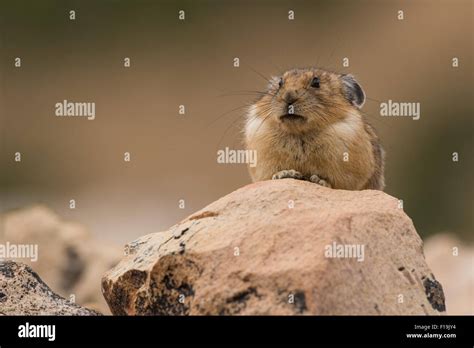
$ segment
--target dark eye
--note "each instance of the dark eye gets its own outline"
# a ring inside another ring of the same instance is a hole
[[[318,77],[314,77],[311,82],[311,87],[315,88],[319,88],[320,86],[320,79]]]
[[[282,77],[279,81],[279,87],[281,88],[283,84],[283,80]]]

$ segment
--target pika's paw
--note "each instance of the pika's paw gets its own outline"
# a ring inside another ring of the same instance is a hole
[[[303,175],[299,172],[295,170],[283,170],[276,173],[272,176],[272,180],[280,179],[291,178],[301,180],[303,179]]]
[[[317,175],[313,175],[309,178],[309,182],[310,181],[317,184],[328,188],[332,188],[332,187],[329,183],[329,182],[323,179],[322,179]]]

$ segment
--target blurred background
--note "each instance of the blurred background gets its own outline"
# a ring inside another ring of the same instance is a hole
[[[397,1],[355,0],[317,1],[117,1],[20,1],[2,1],[1,21],[0,211],[5,212],[39,203],[49,207],[64,219],[80,222],[95,236],[108,243],[123,244],[145,234],[165,230],[186,216],[228,193],[250,182],[245,165],[223,165],[216,162],[216,151],[225,147],[242,148],[244,109],[267,84],[260,74],[269,77],[294,67],[317,66],[354,75],[364,88],[368,99],[363,110],[378,132],[387,153],[386,171],[387,193],[404,200],[404,207],[423,239],[440,234],[449,235],[448,247],[461,244],[469,248],[473,240],[473,53],[473,2],[469,0]],[[96,119],[55,117],[55,104],[64,100],[96,102]],[[389,100],[421,103],[421,118],[416,122],[408,117],[379,117],[380,102]],[[15,57],[22,57],[21,69],[14,66]],[[22,152],[22,162],[14,162],[15,152]],[[178,12],[185,9],[185,21],[178,21]],[[452,57],[459,57],[459,67],[452,68]],[[124,152],[131,152],[131,162],[123,161]],[[69,10],[76,10],[76,20],[69,20]],[[295,11],[295,20],[288,21],[288,10]],[[343,57],[349,57],[350,67],[342,67]],[[459,152],[459,162],[452,162],[452,152]],[[234,57],[240,58],[240,68],[233,68]],[[185,105],[185,116],[178,113],[178,105]],[[76,209],[69,209],[70,198],[76,200]],[[124,57],[130,57],[131,67],[124,67]],[[404,20],[398,20],[398,10],[404,10]],[[472,257],[466,264],[472,275]],[[183,210],[179,205],[181,198],[186,202]]]

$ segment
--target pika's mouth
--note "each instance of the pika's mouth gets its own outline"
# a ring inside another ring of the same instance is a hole
[[[280,115],[280,120],[284,122],[289,121],[289,122],[300,121],[304,121],[306,118],[304,116],[296,114],[285,114],[281,116]]]

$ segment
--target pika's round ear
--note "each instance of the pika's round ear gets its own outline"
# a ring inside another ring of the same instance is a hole
[[[358,108],[362,107],[365,101],[365,94],[362,88],[359,83],[355,80],[354,75],[346,74],[341,76],[344,92],[346,97],[352,104]]]
[[[277,76],[271,76],[269,83],[267,87],[269,89],[271,89],[279,86],[279,82],[281,78]]]

